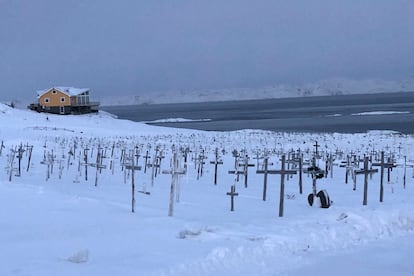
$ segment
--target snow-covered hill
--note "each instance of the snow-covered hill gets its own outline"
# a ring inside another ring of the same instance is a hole
[[[206,89],[191,91],[191,90],[154,92],[132,96],[125,96],[119,95],[102,97],[101,100],[102,105],[122,105],[145,104],[180,103],[240,100],[277,98],[318,96],[377,93],[392,92],[414,92],[414,76],[403,81],[367,80],[332,79],[300,85],[277,85],[260,88],[244,88],[222,89]]]

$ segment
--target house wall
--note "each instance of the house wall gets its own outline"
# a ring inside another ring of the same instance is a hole
[[[51,89],[39,97],[39,104],[42,106],[48,107],[57,106],[70,106],[71,104],[69,95],[66,94],[60,91],[55,89]]]

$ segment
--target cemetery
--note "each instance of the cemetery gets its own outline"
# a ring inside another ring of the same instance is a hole
[[[413,193],[414,177],[414,137],[389,131],[353,134],[327,133],[280,133],[252,130],[229,132],[208,132],[160,128],[114,119],[102,114],[82,117],[72,125],[65,124],[65,128],[61,128],[63,117],[53,116],[47,121],[41,113],[37,119],[25,123],[20,129],[10,124],[0,132],[1,189],[12,193],[24,190],[32,200],[50,193],[51,206],[57,206],[57,214],[70,211],[75,217],[85,212],[104,225],[104,229],[94,223],[86,233],[91,236],[95,227],[102,233],[109,230],[107,238],[114,238],[120,230],[128,241],[137,233],[156,239],[150,222],[155,220],[166,229],[157,232],[160,243],[172,238],[175,245],[179,240],[198,241],[214,246],[233,238],[224,233],[235,228],[242,232],[244,250],[259,250],[257,258],[264,257],[266,249],[257,244],[272,241],[276,249],[269,254],[279,256],[280,244],[273,235],[286,235],[285,240],[293,232],[299,239],[298,243],[287,245],[294,251],[310,247],[315,251],[337,246],[337,236],[346,241],[344,246],[350,247],[361,239],[361,235],[367,240],[382,238],[389,231],[402,232],[414,227],[412,214],[406,214],[412,205],[398,211],[404,214],[395,215],[394,204],[407,201]],[[69,245],[68,260],[73,258],[72,254],[88,255],[83,250],[85,246],[92,256],[101,245],[88,241],[80,241],[78,250]],[[370,226],[364,226],[369,217],[377,212],[382,215],[374,220],[386,220],[383,224],[375,222]],[[317,234],[322,230],[329,236],[323,246],[317,243]],[[151,244],[141,245],[133,241],[140,252],[147,250]],[[327,228],[313,226],[310,221],[317,221]],[[115,228],[105,221],[109,218],[117,223]],[[230,258],[235,258],[235,253],[220,252]],[[116,125],[119,130],[115,136],[110,129]],[[10,116],[11,110],[6,109],[1,116]],[[247,254],[238,257],[237,261],[242,263]],[[58,226],[53,226],[53,230],[67,232]],[[25,121],[26,112],[16,119]],[[1,202],[8,202],[5,197],[0,196]],[[264,229],[257,232],[252,230],[257,227]],[[368,209],[373,213],[364,217]],[[81,231],[70,226],[71,231]],[[67,223],[57,219],[66,227]]]

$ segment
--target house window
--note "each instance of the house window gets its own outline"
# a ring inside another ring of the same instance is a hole
[[[52,94],[56,94],[58,92],[54,90],[53,89]]]
[[[50,99],[49,98],[45,98],[44,101],[45,103],[49,103],[50,101]]]
[[[63,104],[65,102],[65,98],[63,97],[61,97],[60,100]]]

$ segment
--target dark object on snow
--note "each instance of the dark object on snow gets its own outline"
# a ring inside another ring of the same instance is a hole
[[[317,179],[323,178],[324,176],[324,171],[319,168],[320,167],[314,166],[310,166],[312,167],[307,168],[307,172],[313,174],[311,175]]]
[[[316,197],[318,197],[320,201],[320,207],[323,208],[329,208],[331,204],[332,203],[326,190],[320,190],[316,195]],[[312,193],[308,195],[308,202],[310,206],[313,206],[314,200],[314,196]]]
[[[317,197],[319,197],[321,202],[321,208],[329,208],[331,204],[331,202],[328,193],[327,194],[326,190],[322,190],[317,193]]]
[[[314,196],[312,192],[311,194],[308,195],[308,202],[311,207],[313,204],[314,199],[313,201]]]

